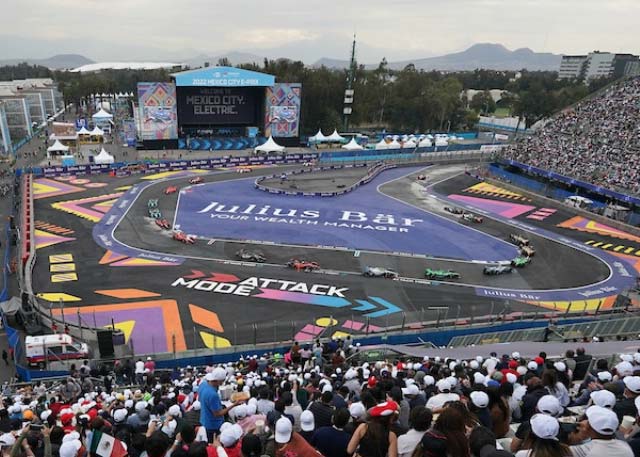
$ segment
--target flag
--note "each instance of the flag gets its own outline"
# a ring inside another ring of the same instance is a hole
[[[101,457],[125,457],[128,453],[123,443],[119,440],[105,433],[94,431],[92,435],[90,450],[91,452],[96,454]]]

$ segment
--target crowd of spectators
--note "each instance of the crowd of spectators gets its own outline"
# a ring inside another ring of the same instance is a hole
[[[468,361],[433,357],[365,362],[347,356],[345,343],[335,339],[330,344],[295,345],[282,357],[248,355],[234,363],[160,371],[150,359],[119,365],[120,370],[102,374],[86,362],[55,386],[37,383],[17,388],[7,384],[3,388],[0,415],[0,444],[2,457],[257,457],[266,456],[289,457],[505,457],[640,457],[640,352],[621,355],[610,367],[608,359],[594,360],[580,348],[552,362],[544,352],[533,358],[523,358],[519,353],[482,355]]]
[[[608,188],[638,195],[640,190],[640,122],[640,76],[616,83],[600,94],[558,114],[532,135],[521,139],[505,150],[505,157],[523,163]]]

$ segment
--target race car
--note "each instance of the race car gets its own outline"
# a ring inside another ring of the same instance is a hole
[[[303,271],[308,272],[320,269],[320,265],[316,262],[311,262],[309,261],[296,259],[294,258],[287,263],[287,267],[296,269],[298,271]]]
[[[203,178],[199,176],[197,176],[189,179],[189,184],[198,184],[203,182]]]
[[[529,240],[520,235],[511,233],[509,236],[509,240],[510,242],[519,246],[525,246],[529,245]]]
[[[237,259],[247,261],[261,263],[266,261],[266,257],[262,253],[245,249],[241,249],[235,253]]]
[[[519,256],[511,260],[511,266],[519,268],[521,268],[527,265],[531,262],[531,258],[529,257],[523,256]]]
[[[461,217],[461,219],[467,222],[479,223],[483,223],[483,218],[472,213],[463,213]]]
[[[176,192],[177,192],[178,188],[175,186],[169,186],[164,190],[164,194],[167,195],[172,194]]]
[[[450,207],[446,206],[445,205],[444,210],[452,214],[458,215],[464,213],[464,210],[460,208],[456,207]]]
[[[148,210],[149,212],[149,217],[156,219],[162,218],[161,212],[157,208],[153,208]]]
[[[194,244],[195,242],[195,237],[188,235],[181,231],[174,231],[173,234],[173,239],[181,242],[185,244]]]
[[[532,246],[528,245],[524,245],[520,247],[520,254],[527,257],[531,257],[535,255],[535,250]]]
[[[439,280],[452,279],[458,279],[461,277],[460,274],[452,270],[448,270],[436,269],[427,268],[425,271],[425,277],[429,279]]]
[[[149,199],[148,202],[148,207],[149,209],[153,208],[157,208],[158,206],[158,199]]]
[[[362,274],[367,277],[383,277],[389,279],[396,279],[399,275],[398,273],[392,270],[385,268],[386,267],[367,266]]]
[[[238,167],[236,170],[236,172],[241,174],[248,173],[252,172],[252,169],[249,167]]]
[[[422,175],[418,175],[417,180],[422,181],[426,181],[426,176],[421,174]]]
[[[169,230],[171,227],[171,225],[166,219],[162,218],[160,219],[155,219],[155,221],[156,225],[163,229]]]
[[[503,274],[512,273],[513,269],[512,266],[506,265],[495,265],[491,266],[485,266],[482,272],[486,275],[499,275]]]

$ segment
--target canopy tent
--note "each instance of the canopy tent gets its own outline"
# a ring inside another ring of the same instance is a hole
[[[20,298],[14,296],[8,300],[0,303],[0,309],[4,315],[11,316],[15,315],[22,307],[22,303]]]
[[[387,145],[387,148],[390,149],[399,149],[402,147],[400,143],[396,140],[398,139],[394,139],[392,142]]]
[[[318,143],[326,141],[327,138],[322,132],[320,128],[317,133],[313,136],[309,138],[309,141],[312,142]]]
[[[99,164],[110,164],[114,163],[114,156],[113,156],[107,152],[103,147],[98,155],[94,157],[94,163]]]
[[[402,148],[407,149],[414,149],[418,146],[417,145],[411,138],[410,140],[402,144]]]
[[[254,153],[263,152],[267,153],[272,152],[283,152],[286,147],[279,145],[274,141],[271,135],[265,143],[254,148]]]
[[[83,126],[77,133],[79,135],[89,135],[92,133]]]
[[[47,152],[65,152],[69,151],[69,147],[62,144],[59,140],[55,140],[55,143],[51,146],[47,148]]]
[[[334,129],[334,132],[328,137],[325,139],[329,142],[341,142],[345,140],[345,138],[338,134],[337,129]]]
[[[387,149],[389,148],[388,145],[384,139],[382,139],[375,145],[375,149],[378,150]]]
[[[427,137],[425,137],[419,142],[418,147],[422,148],[423,147],[431,147],[432,145],[432,140]]]
[[[97,126],[96,125],[90,133],[91,136],[103,136],[104,134],[104,132]]]
[[[342,146],[343,149],[352,150],[363,150],[364,148],[355,141],[355,138],[352,138],[350,142]]]
[[[92,115],[92,118],[96,120],[109,120],[113,118],[113,115],[107,112],[102,108],[100,108],[99,111]]]
[[[436,138],[435,145],[435,146],[439,147],[440,146],[448,146],[448,139],[442,138]]]

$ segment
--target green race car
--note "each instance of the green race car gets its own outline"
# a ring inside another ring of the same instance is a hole
[[[149,209],[149,215],[151,218],[158,219],[162,218],[161,211],[155,208],[153,209]]]
[[[461,277],[460,274],[452,270],[444,270],[427,268],[425,271],[425,277],[429,279],[439,280],[454,279],[458,279]]]
[[[158,206],[158,199],[149,199],[148,202],[148,207],[149,209],[153,208],[157,208]]]
[[[531,258],[530,257],[522,256],[518,256],[511,261],[511,265],[514,267],[517,267],[521,268],[527,265],[531,262]]]

